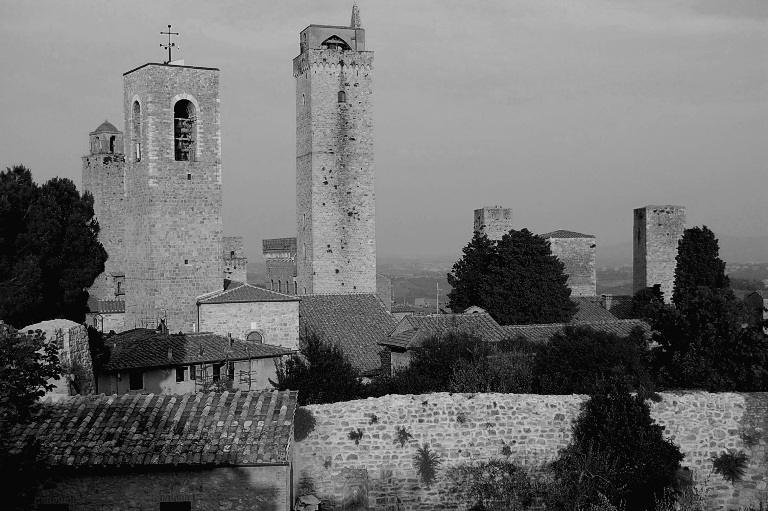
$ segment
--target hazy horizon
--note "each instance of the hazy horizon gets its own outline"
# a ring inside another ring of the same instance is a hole
[[[768,237],[768,202],[765,197],[768,150],[768,1],[656,0],[576,0],[562,4],[537,0],[469,2],[428,0],[375,2],[360,0],[367,49],[374,51],[374,109],[377,227],[377,251],[380,256],[458,255],[471,236],[473,210],[490,204],[513,208],[514,227],[539,232],[566,229],[597,235],[598,250],[632,241],[632,209],[650,204],[686,205],[688,226],[705,224],[720,235]],[[224,222],[225,236],[244,236],[250,260],[260,259],[262,238],[295,236],[295,87],[291,61],[298,53],[299,32],[309,24],[348,25],[352,2],[153,2],[107,3],[95,1],[46,2],[33,0],[0,4],[1,117],[0,124],[0,168],[24,163],[39,183],[59,174],[81,184],[81,157],[88,152],[88,135],[106,118],[123,130],[122,74],[147,62],[162,62],[167,55],[159,46],[169,22],[180,35],[175,56],[190,65],[220,67]]]

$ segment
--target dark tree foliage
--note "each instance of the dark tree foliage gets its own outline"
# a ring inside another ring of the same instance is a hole
[[[640,328],[634,329],[626,339],[610,333],[595,330],[587,326],[567,326],[562,333],[555,334],[536,356],[534,362],[534,390],[541,394],[590,394],[603,386],[609,381],[620,380],[637,392],[653,391],[653,386],[649,368],[650,356],[644,333]]]
[[[705,226],[686,229],[678,244],[678,253],[676,257],[675,282],[672,298],[673,303],[680,307],[688,297],[695,293],[698,287],[705,287],[712,290],[718,290],[731,291],[729,279],[725,272],[726,263],[719,258],[719,248],[718,241],[713,232]]]
[[[33,182],[30,171],[21,165],[0,172],[0,318],[18,327],[57,317],[83,322],[88,298],[87,289],[104,269],[107,254],[98,239],[99,226],[94,216],[92,197],[88,192],[81,196],[70,179],[54,178],[40,187]]]
[[[464,257],[454,265],[452,273],[448,275],[448,281],[454,288],[449,294],[449,307],[456,313],[473,304],[482,307],[501,325],[569,322],[578,307],[571,301],[563,264],[553,255],[546,240],[524,229],[519,231],[512,230],[494,245],[487,238],[476,233],[469,245],[464,248]]]
[[[357,399],[363,396],[363,387],[359,373],[337,346],[326,342],[312,331],[302,333],[300,340],[300,354],[292,356],[277,368],[277,382],[269,381],[279,390],[298,390],[298,405],[333,403]]]
[[[41,446],[38,442],[29,442],[21,446],[15,445],[14,427],[21,427],[38,418],[41,411],[38,401],[53,386],[48,384],[49,379],[58,379],[61,373],[57,355],[58,350],[54,343],[47,343],[42,334],[23,335],[7,325],[0,323],[0,478],[6,486],[3,503],[5,509],[30,509],[38,483],[37,478],[42,467],[39,458]]]
[[[660,499],[665,492],[676,487],[676,474],[684,457],[677,446],[662,437],[663,427],[654,423],[648,406],[642,397],[629,395],[628,388],[619,382],[612,382],[594,393],[582,406],[582,412],[574,423],[572,443],[562,451],[552,466],[558,488],[550,497],[552,509],[583,509],[600,503],[600,494],[604,494],[614,506],[625,505],[628,511],[641,511],[654,509],[656,498]]]

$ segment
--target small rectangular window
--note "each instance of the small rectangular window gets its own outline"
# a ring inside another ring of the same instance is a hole
[[[130,371],[129,374],[129,390],[141,390],[144,388],[143,375],[143,371]]]
[[[216,382],[220,381],[221,373],[221,369],[223,366],[223,364],[213,364],[213,368],[212,381]]]
[[[234,381],[235,373],[235,363],[233,362],[229,362],[228,367],[228,374],[230,381]]]
[[[176,368],[176,382],[182,382],[186,380],[185,374],[187,370],[187,367],[181,366]]]
[[[184,265],[188,265],[189,264],[189,260],[187,259],[184,260]]]
[[[190,381],[191,380],[196,380],[196,369],[194,365],[190,365],[189,368]]]
[[[187,173],[187,180],[191,180],[191,173]]]

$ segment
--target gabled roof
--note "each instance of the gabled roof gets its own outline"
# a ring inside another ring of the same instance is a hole
[[[588,326],[598,331],[616,334],[621,337],[626,337],[634,328],[640,327],[648,337],[650,333],[650,326],[642,320],[631,319],[627,320],[615,320],[609,321],[586,322],[565,324],[566,323],[531,325],[509,325],[501,327],[506,331],[506,338],[511,339],[523,337],[530,341],[544,343],[548,342],[554,334],[562,332],[566,326]]]
[[[300,297],[293,295],[289,295],[272,291],[245,283],[235,281],[231,281],[227,287],[223,290],[214,292],[198,297],[197,304],[204,304],[241,303],[260,302],[289,301],[299,301]]]
[[[548,239],[551,238],[595,238],[595,236],[588,234],[584,234],[572,231],[564,230],[557,230],[545,234],[541,234],[540,237]]]
[[[468,332],[476,335],[482,340],[488,342],[496,342],[505,339],[507,335],[503,328],[488,314],[480,313],[470,314],[450,314],[411,316],[404,317],[392,331],[388,337],[380,340],[380,345],[391,346],[407,349],[420,347],[425,339],[434,336],[439,336],[454,331]]]
[[[14,431],[17,450],[27,438],[42,440],[45,464],[53,467],[104,466],[108,467],[182,465],[210,465],[231,466],[261,464],[288,464],[294,416],[297,400],[297,391],[239,391],[235,393],[206,393],[175,395],[142,394],[74,396],[43,404],[44,412],[51,413],[48,419],[19,427]]]
[[[355,368],[365,375],[375,374],[380,366],[379,353],[381,349],[377,342],[386,337],[396,324],[394,317],[387,312],[381,300],[374,294],[351,294],[347,295],[310,295],[302,296],[299,308],[300,331],[313,331],[322,339],[339,347]]]
[[[93,297],[89,297],[87,304],[90,313],[125,313],[125,301],[116,299],[112,300],[100,300]]]
[[[110,372],[131,369],[159,367],[169,367],[192,364],[220,362],[224,360],[246,360],[250,358],[268,358],[292,354],[291,350],[278,346],[234,339],[230,341],[229,337],[208,333],[165,334],[149,329],[133,329],[109,337],[104,341],[110,350],[109,359],[103,367],[103,371]]]
[[[612,321],[616,319],[616,317],[603,307],[600,302],[600,299],[596,297],[571,297],[571,301],[577,304],[578,308],[572,319],[573,322],[581,323],[582,322],[608,321]]]

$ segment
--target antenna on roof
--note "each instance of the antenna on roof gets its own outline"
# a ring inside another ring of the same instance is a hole
[[[168,45],[160,44],[161,47],[168,50],[168,60],[164,63],[167,64],[172,61],[172,48],[180,48],[175,43],[171,42],[171,35],[179,35],[179,33],[171,32],[171,26],[169,23],[168,28],[168,32],[161,32],[161,35],[168,35]]]

